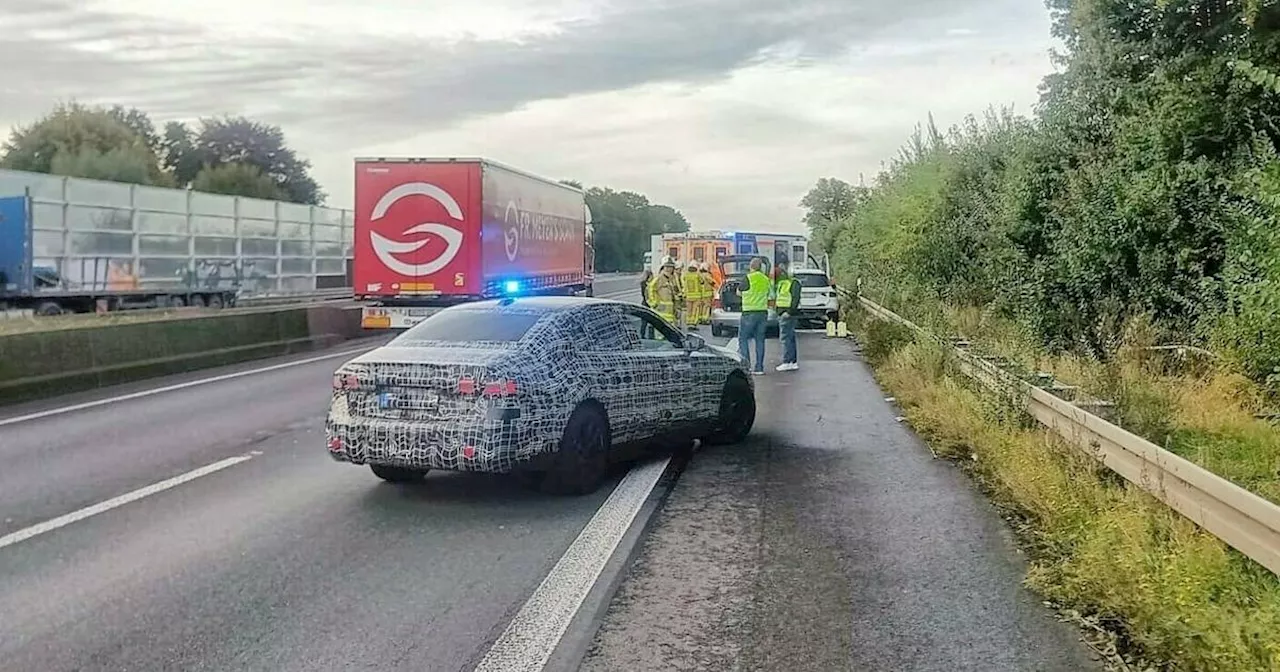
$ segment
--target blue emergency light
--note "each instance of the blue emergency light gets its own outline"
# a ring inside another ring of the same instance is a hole
[[[509,294],[517,294],[520,290],[520,285],[519,281],[513,280],[509,280],[504,283],[504,293]]]

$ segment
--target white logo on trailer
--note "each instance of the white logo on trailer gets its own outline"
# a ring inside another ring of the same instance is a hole
[[[446,242],[445,250],[433,260],[419,264],[410,264],[399,260],[394,255],[413,253],[425,246],[430,239],[406,242],[389,239],[375,232],[370,232],[371,241],[375,254],[387,268],[403,276],[418,277],[430,275],[440,270],[450,263],[460,251],[463,235],[461,230],[441,223],[423,222],[404,230],[403,235],[426,233],[437,235]],[[426,196],[440,203],[448,213],[451,218],[460,222],[464,220],[462,209],[453,197],[440,187],[429,183],[414,182],[399,185],[383,195],[373,209],[371,220],[376,221],[384,217],[391,206],[401,199],[410,196]]]
[[[504,223],[506,226],[504,233],[504,237],[505,249],[508,260],[513,262],[518,255],[520,240],[519,228],[520,220],[520,213],[515,201],[510,201],[508,204],[504,213]],[[512,214],[514,210],[516,216],[513,221]]]

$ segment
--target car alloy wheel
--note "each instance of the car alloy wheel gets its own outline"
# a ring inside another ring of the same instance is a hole
[[[542,486],[548,493],[568,495],[584,495],[597,491],[604,479],[608,467],[609,427],[604,413],[600,407],[592,403],[583,403],[572,413],[560,442],[554,467],[544,478]]]
[[[714,445],[730,445],[740,443],[746,439],[754,424],[756,409],[754,394],[747,380],[739,375],[732,375],[726,382],[722,395],[716,430],[708,439],[708,443]]]

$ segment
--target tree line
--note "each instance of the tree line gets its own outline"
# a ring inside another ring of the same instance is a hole
[[[212,117],[199,119],[194,125],[172,120],[158,130],[148,114],[138,109],[120,106],[92,107],[71,103],[58,105],[49,115],[29,125],[14,128],[0,152],[0,168],[168,187],[190,188],[201,191],[310,204],[323,204],[326,195],[309,173],[311,164],[287,146],[282,129],[243,117]]]
[[[984,307],[1017,321],[1049,348],[1107,357],[1124,341],[1126,330],[1145,322],[1170,341],[1197,340],[1230,357],[1253,377],[1280,389],[1280,8],[1273,0],[1049,0],[1054,35],[1062,39],[1067,51],[1055,55],[1056,72],[1043,79],[1035,112],[1029,118],[996,108],[941,133],[929,119],[869,186],[828,178],[819,181],[801,202],[812,236],[830,252],[840,276],[861,279],[868,292],[899,299]]]
[[[657,234],[687,232],[691,226],[681,212],[668,205],[651,203],[646,196],[630,191],[618,191],[605,187],[586,188],[586,202],[591,211],[595,235],[596,269],[601,272],[640,271],[643,264],[643,254],[651,249],[651,236]],[[563,183],[583,189],[581,182],[563,179]]]
[[[0,168],[166,187],[190,188],[198,191],[318,205],[325,204],[326,194],[310,174],[311,164],[288,146],[282,128],[240,116],[202,118],[191,124],[170,120],[159,129],[147,113],[136,108],[95,106],[70,103],[58,105],[52,112],[31,124],[14,128],[0,151]],[[643,194],[600,187],[586,189],[587,202],[593,214],[597,268],[603,272],[638,270],[653,233],[688,231],[689,223],[680,212],[669,206],[650,202]],[[580,182],[564,181],[580,188]]]

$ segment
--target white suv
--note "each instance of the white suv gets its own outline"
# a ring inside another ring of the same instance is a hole
[[[835,285],[831,282],[827,273],[818,269],[792,269],[791,274],[801,287],[801,299],[798,314],[799,320],[824,322],[828,320],[838,321],[838,297]]]

